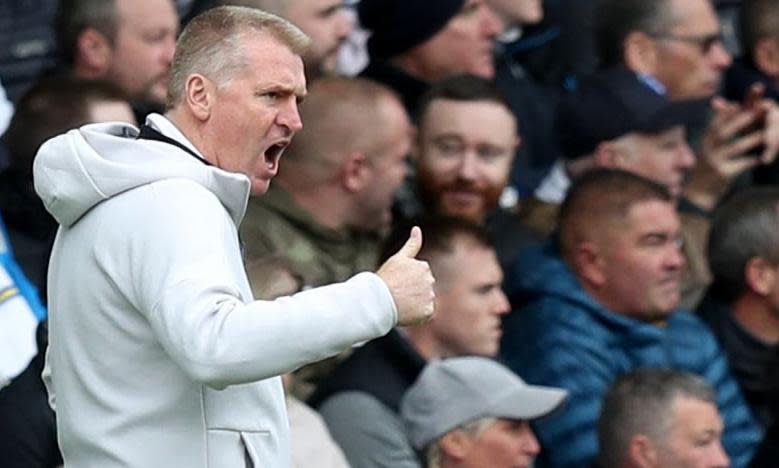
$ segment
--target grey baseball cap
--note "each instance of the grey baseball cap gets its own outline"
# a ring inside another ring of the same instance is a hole
[[[508,368],[489,358],[472,356],[452,358],[430,362],[404,396],[401,403],[401,415],[411,444],[420,450],[458,426],[485,417],[519,420],[531,420],[546,415],[561,405],[567,396],[567,391],[563,389],[528,385]]]

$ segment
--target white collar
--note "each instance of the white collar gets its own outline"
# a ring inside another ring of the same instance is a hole
[[[146,125],[150,126],[164,135],[177,141],[190,149],[202,159],[207,160],[203,155],[180,130],[176,127],[174,123],[165,116],[153,112],[146,117]]]

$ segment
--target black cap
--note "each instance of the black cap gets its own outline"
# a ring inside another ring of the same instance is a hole
[[[709,101],[705,99],[671,101],[648,80],[643,80],[634,72],[622,67],[617,67],[599,73],[582,82],[578,89],[562,101],[558,115],[558,124],[563,152],[567,158],[573,159],[592,153],[601,142],[608,141],[630,133],[658,133],[676,126],[682,125],[688,127],[700,125],[706,117]]]
[[[392,58],[424,42],[446,26],[450,19],[458,13],[466,0],[424,0],[420,1],[408,0],[361,0],[357,6],[361,26],[372,33],[367,42],[368,53],[371,59],[380,60]]]

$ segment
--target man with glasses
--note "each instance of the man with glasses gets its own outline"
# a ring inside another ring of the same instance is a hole
[[[693,139],[697,144],[697,163],[685,187],[680,206],[689,268],[683,286],[685,306],[695,306],[710,278],[703,252],[708,225],[708,214],[740,174],[759,165],[773,162],[779,149],[779,110],[774,102],[763,98],[763,88],[752,88],[743,102],[731,102],[715,95],[719,90],[724,71],[732,61],[722,42],[719,21],[709,0],[600,0],[596,11],[595,30],[596,43],[604,66],[623,65],[639,74],[647,85],[675,100],[691,98],[711,98],[711,117],[707,126],[699,132],[693,132]]]

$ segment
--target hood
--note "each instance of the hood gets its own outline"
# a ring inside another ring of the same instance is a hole
[[[171,144],[157,141],[137,140],[139,130],[128,123],[102,123],[87,125],[51,139],[42,145],[35,159],[33,168],[35,189],[49,212],[62,226],[72,226],[89,210],[103,201],[129,190],[158,181],[172,178],[193,180],[216,195],[238,226],[244,215],[251,184],[245,175],[228,172],[199,162],[190,154]],[[194,148],[169,120],[160,115],[152,114],[147,120],[148,125],[189,147]]]

